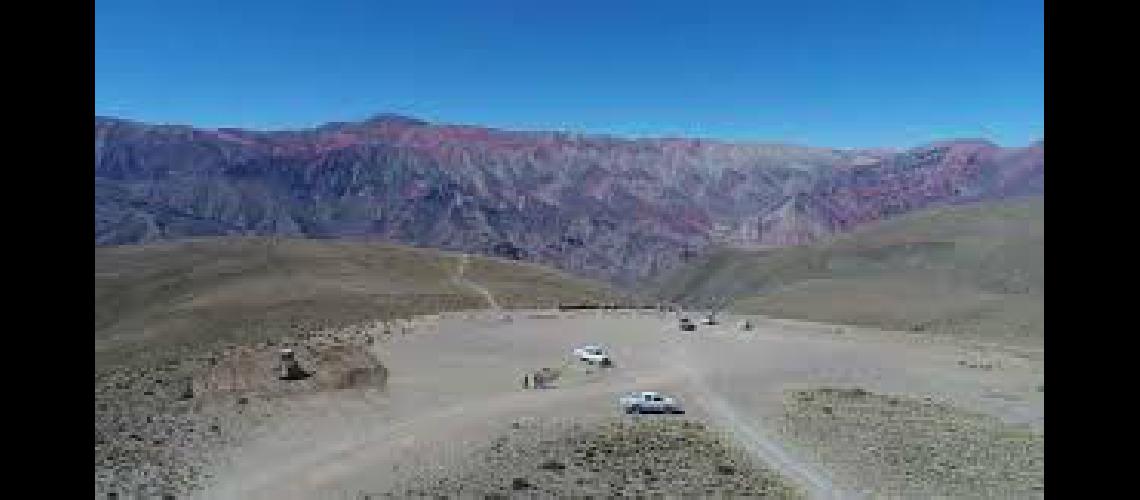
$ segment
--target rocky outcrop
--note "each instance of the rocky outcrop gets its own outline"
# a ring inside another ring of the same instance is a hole
[[[675,266],[689,254],[715,241],[772,245],[800,244],[864,223],[929,205],[1043,192],[1043,142],[1027,148],[1007,149],[981,141],[953,141],[902,152],[876,150],[850,151],[767,144],[735,144],[689,139],[626,139],[558,133],[514,132],[467,126],[438,125],[395,115],[383,115],[358,123],[335,123],[309,130],[268,132],[152,125],[96,116],[95,122],[96,245],[134,243],[191,236],[238,234],[269,234],[323,238],[367,237],[544,263],[584,275],[629,284]]]

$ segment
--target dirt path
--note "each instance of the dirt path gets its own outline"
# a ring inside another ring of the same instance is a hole
[[[653,313],[516,314],[510,323],[443,318],[437,325],[374,346],[392,373],[386,393],[368,398],[347,394],[328,394],[308,403],[312,411],[299,413],[239,451],[231,463],[219,466],[217,487],[204,495],[211,498],[357,498],[361,492],[384,492],[408,473],[440,467],[472,446],[484,443],[515,418],[534,418],[584,421],[617,416],[616,396],[632,390],[658,390],[679,396],[690,416],[727,431],[758,458],[797,481],[816,498],[853,498],[866,488],[857,477],[844,477],[775,438],[768,424],[781,413],[783,392],[796,386],[855,385],[876,391],[932,396],[1010,420],[1043,425],[1043,396],[1034,389],[1043,379],[1043,363],[987,351],[999,368],[984,370],[964,368],[959,361],[974,352],[953,344],[910,342],[874,332],[836,335],[833,328],[754,319],[758,329],[744,333],[727,326],[699,327],[696,334],[682,334],[675,328],[675,316]],[[522,390],[522,374],[546,366],[563,366],[573,346],[598,342],[609,349],[617,365],[605,372],[564,378],[557,389]]]
[[[845,491],[835,484],[827,474],[792,455],[772,437],[774,434],[763,428],[763,424],[757,419],[742,418],[739,411],[726,399],[704,381],[703,371],[694,365],[693,361],[686,350],[675,344],[672,350],[673,366],[686,375],[695,395],[690,401],[706,409],[721,428],[728,430],[746,450],[750,452],[760,462],[768,465],[795,481],[805,488],[811,498],[830,499],[860,498],[855,494]]]
[[[464,286],[473,289],[483,296],[492,310],[499,311],[500,308],[493,294],[484,286],[474,281],[466,279],[465,272],[470,260],[470,254],[464,253],[461,258],[456,272],[452,277],[453,282],[460,286]]]

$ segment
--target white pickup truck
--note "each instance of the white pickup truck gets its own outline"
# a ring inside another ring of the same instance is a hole
[[[594,345],[588,345],[574,349],[573,353],[576,358],[587,363],[607,366],[612,364],[612,360],[602,347]]]
[[[648,391],[642,391],[640,392],[635,392],[622,396],[619,400],[619,404],[626,414],[656,413],[684,413],[680,405],[675,399],[656,392]]]

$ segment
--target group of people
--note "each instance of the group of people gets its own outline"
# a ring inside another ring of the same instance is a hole
[[[522,385],[524,389],[528,389],[532,388],[537,389],[546,388],[549,381],[555,378],[555,374],[544,368],[544,369],[537,372],[524,374]]]

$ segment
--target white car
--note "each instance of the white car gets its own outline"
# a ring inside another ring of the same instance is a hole
[[[646,391],[635,392],[622,396],[619,400],[619,404],[625,413],[630,414],[653,413],[684,413],[680,405],[674,398],[666,396],[658,392]]]
[[[701,324],[704,325],[715,325],[718,323],[713,315],[709,315],[703,318],[702,317]]]
[[[575,357],[580,360],[590,364],[609,365],[613,362],[603,348],[595,345],[589,345],[577,348],[573,352]]]

